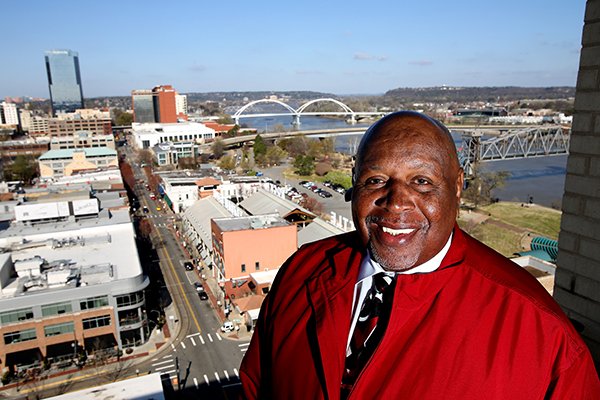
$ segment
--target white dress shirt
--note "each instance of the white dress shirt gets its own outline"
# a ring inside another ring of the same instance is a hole
[[[357,281],[354,290],[354,301],[352,310],[352,321],[347,342],[347,355],[348,355],[350,343],[356,324],[359,315],[359,311],[368,291],[372,285],[372,277],[378,273],[383,272],[390,276],[405,274],[427,273],[432,272],[438,269],[443,259],[449,250],[452,239],[452,233],[444,246],[436,255],[426,262],[408,270],[396,272],[385,271],[371,256],[368,250],[367,255],[362,261]]]

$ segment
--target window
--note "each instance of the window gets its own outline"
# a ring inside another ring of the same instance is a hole
[[[142,291],[137,292],[119,296],[116,297],[117,307],[122,307],[131,305],[139,303],[144,301],[144,295]]]
[[[95,317],[91,318],[87,318],[82,320],[83,328],[84,330],[96,328],[105,326],[109,326],[111,322],[111,318],[110,315],[105,315],[103,316]]]
[[[246,268],[245,264],[241,264],[241,272],[246,272]]]
[[[2,325],[7,324],[33,319],[33,312],[31,308],[22,309],[0,313],[0,322]]]
[[[106,306],[108,306],[108,297],[106,296],[97,296],[80,301],[80,306],[82,310],[92,309],[101,307]]]
[[[257,262],[255,262],[255,268],[257,271],[260,270],[260,264],[257,260]]]
[[[43,305],[41,307],[43,317],[44,316],[49,316],[63,314],[72,312],[72,306],[70,302],[62,302],[58,303]]]
[[[57,335],[74,332],[74,324],[71,320],[71,322],[59,323],[60,324],[49,325],[44,327],[44,333],[46,337]]]
[[[34,340],[38,337],[36,335],[36,331],[33,327],[32,329],[28,329],[20,331],[5,333],[4,336],[4,341],[7,345],[12,343],[16,343],[25,341]]]

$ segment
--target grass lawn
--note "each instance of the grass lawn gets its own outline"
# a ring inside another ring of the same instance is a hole
[[[556,210],[535,205],[522,207],[521,203],[505,202],[500,202],[480,208],[482,211],[491,214],[491,217],[507,223],[533,232],[542,236],[557,240],[560,227],[561,212]]]
[[[469,234],[492,248],[507,257],[513,257],[514,254],[523,250],[520,244],[522,235],[514,231],[484,222],[473,227],[468,232]],[[467,228],[460,219],[459,224],[463,229]]]
[[[556,210],[535,205],[522,207],[520,203],[500,202],[479,208],[479,212],[490,216],[485,222],[477,224],[464,219],[459,219],[458,224],[471,235],[507,257],[512,257],[514,253],[530,249],[521,247],[521,241],[527,233],[531,232],[532,236],[542,236],[557,240],[559,232],[561,213]]]

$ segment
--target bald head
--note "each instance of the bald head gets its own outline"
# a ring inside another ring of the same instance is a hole
[[[453,169],[460,167],[455,144],[450,132],[442,123],[424,114],[412,111],[400,111],[388,115],[378,121],[369,128],[363,136],[357,150],[354,170],[357,171],[366,151],[379,136],[384,133],[387,137],[385,143],[392,146],[402,146],[402,141],[409,138],[414,139],[419,139],[430,146],[432,150],[437,148],[442,156],[447,156],[447,161]]]

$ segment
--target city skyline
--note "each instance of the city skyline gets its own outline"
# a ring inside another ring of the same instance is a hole
[[[4,52],[11,57],[0,66],[0,97],[17,96],[49,97],[44,66],[44,52],[53,49],[70,49],[79,53],[82,82],[86,97],[127,96],[132,90],[170,83],[180,92],[312,90],[337,94],[379,94],[398,87],[465,86],[574,86],[576,81],[585,1],[567,2],[559,0],[519,2],[510,0],[495,8],[484,2],[470,0],[422,2],[415,4],[352,1],[327,3],[307,2],[298,5],[268,1],[258,3],[210,4],[181,1],[167,7],[156,1],[119,3],[112,1],[84,4],[63,0],[58,2],[7,3],[3,9],[7,14],[7,31],[12,33],[12,40],[6,42]]]

